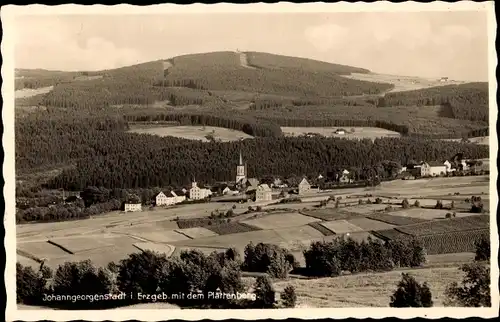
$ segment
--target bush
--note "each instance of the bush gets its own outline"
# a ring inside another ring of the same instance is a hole
[[[461,267],[461,270],[466,273],[461,286],[456,282],[451,283],[447,288],[445,292],[446,299],[445,304],[447,306],[476,307],[491,307],[490,280],[490,269],[484,265],[475,262],[471,264],[466,264]]]
[[[432,297],[431,292],[426,282],[422,285],[417,282],[415,278],[406,273],[402,273],[402,279],[399,283],[397,289],[391,297],[390,307],[402,308],[405,307],[432,307],[433,305]]]
[[[340,204],[340,200],[338,198],[335,203],[335,208],[339,208]]]
[[[291,285],[285,287],[284,291],[280,295],[281,300],[284,307],[289,308],[294,308],[296,304],[297,297],[296,295],[295,288]]]
[[[363,200],[361,199],[359,199],[358,202],[359,205],[363,205]]]
[[[445,218],[452,218],[452,214],[450,213],[446,213]]]
[[[407,209],[411,207],[410,206],[408,201],[409,200],[405,198],[402,202],[402,204],[401,204],[403,209]]]
[[[298,265],[293,255],[287,250],[276,245],[260,243],[256,245],[249,243],[245,248],[245,254],[244,261],[242,266],[245,271],[268,273],[270,276],[278,278],[286,278],[291,269]]]
[[[438,209],[443,209],[443,204],[441,200],[438,200],[436,203],[435,207],[433,208]]]
[[[24,266],[18,262],[16,264],[16,297],[17,303],[21,303],[31,305],[40,304],[45,294],[51,293],[51,290],[47,280],[52,279],[53,273],[49,267],[42,267],[37,273],[31,266]]]
[[[272,285],[270,278],[267,276],[260,276],[256,279],[255,288],[256,300],[254,303],[255,307],[260,308],[271,308],[274,306],[275,298],[275,291]]]
[[[414,207],[420,207],[420,203],[417,199],[414,203]]]
[[[476,242],[475,260],[478,261],[486,260],[490,260],[490,239],[484,236],[480,239],[480,240]]]
[[[390,205],[388,206],[383,210],[388,211],[392,211],[393,209],[394,208]]]
[[[382,199],[377,197],[375,200],[375,204],[381,204],[382,203]]]
[[[341,255],[339,250],[334,242],[326,242],[313,242],[308,249],[303,252],[306,264],[307,273],[312,276],[339,276],[341,273]]]
[[[453,210],[455,208],[455,204],[454,201],[451,201],[450,208],[450,210]]]
[[[481,202],[474,202],[471,207],[470,213],[482,213],[483,211],[483,203]]]
[[[117,283],[120,290],[128,294],[133,292],[135,294],[139,293],[151,294],[155,293],[158,287],[159,280],[167,264],[167,259],[165,255],[149,251],[145,251],[143,252],[130,254],[128,258],[121,260],[118,266],[118,270]]]

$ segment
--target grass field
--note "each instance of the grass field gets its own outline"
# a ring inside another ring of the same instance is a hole
[[[356,215],[354,215],[341,211],[345,208],[339,209],[331,208],[328,208],[324,209],[304,210],[300,212],[302,213],[313,218],[316,218],[322,220],[335,220],[350,219],[356,217]]]
[[[314,133],[322,135],[328,137],[334,137],[356,139],[362,139],[367,138],[371,139],[379,137],[398,137],[401,135],[397,132],[391,131],[380,128],[372,127],[348,127],[343,129],[347,132],[344,134],[335,134],[335,131],[341,127],[282,127],[283,134],[286,136],[298,136],[309,133]]]
[[[68,255],[68,253],[56,246],[48,243],[47,241],[35,241],[37,242],[32,242],[18,243],[16,248],[27,253],[37,258],[42,259],[54,259],[64,257]]]
[[[478,230],[458,231],[440,234],[424,236],[418,238],[422,243],[428,254],[442,254],[464,252],[474,252],[476,248],[474,244],[483,237],[489,237],[489,229],[480,229]]]
[[[333,221],[321,222],[320,224],[337,234],[342,234],[363,231],[363,229],[345,220],[337,220]]]
[[[215,236],[219,235],[215,233],[215,232],[205,228],[199,227],[192,227],[194,228],[179,229],[175,231],[177,232],[187,236],[192,239],[207,237]]]
[[[373,231],[390,229],[395,227],[397,226],[393,225],[379,221],[367,218],[356,218],[354,219],[348,220],[349,223],[358,227],[364,230],[365,231]]]
[[[151,251],[165,254],[168,257],[172,255],[174,253],[175,249],[173,246],[164,244],[148,243],[136,243],[133,245],[141,251]]]
[[[371,274],[369,273],[344,276],[333,278],[324,278],[309,280],[302,280],[298,279],[289,281],[279,281],[274,284],[276,291],[282,292],[287,285],[292,285],[296,288],[297,298],[297,307],[302,308],[368,307],[389,307],[390,297],[396,289],[398,283],[401,279],[401,271],[392,271],[385,273]],[[463,272],[457,267],[430,268],[403,270],[415,277],[417,281],[421,283],[427,281],[431,290],[433,296],[434,306],[444,306],[444,292],[446,288],[450,283],[461,280],[463,276]]]
[[[303,225],[305,226],[287,228],[275,229],[275,231],[278,235],[280,237],[284,240],[292,242],[300,241],[304,240],[319,239],[323,238],[324,236],[321,232],[308,225]]]
[[[133,235],[136,236],[148,241],[155,242],[166,243],[174,241],[186,240],[190,239],[190,238],[183,234],[179,233],[175,231],[156,231],[152,232],[146,232]]]
[[[431,209],[415,208],[408,208],[410,209],[406,209],[396,212],[397,216],[405,217],[409,217],[421,219],[426,220],[440,219],[444,219],[446,214],[454,211],[446,210]]]
[[[395,215],[387,214],[374,214],[367,217],[367,218],[386,223],[391,225],[400,226],[426,222],[426,220],[412,217],[407,217]]]
[[[241,223],[235,222],[231,222],[229,223],[225,223],[214,225],[207,226],[206,228],[212,231],[216,234],[221,235],[233,234],[238,233],[248,232],[258,230],[256,227],[252,227]]]
[[[324,236],[328,236],[335,235],[335,233],[321,224],[321,222],[312,222],[314,223],[309,223],[308,225],[317,230]]]
[[[35,96],[35,95],[46,94],[53,90],[53,86],[47,86],[49,87],[45,87],[34,89],[25,88],[20,90],[16,90],[15,93],[15,99],[19,99],[24,98]]]
[[[253,137],[243,132],[219,127],[187,126],[166,126],[162,127],[136,128],[129,131],[133,133],[148,134],[162,136],[171,136],[194,140],[200,140],[206,142],[210,140],[205,137],[208,135],[212,135],[216,140],[220,140],[224,142],[235,141],[242,139],[253,138]]]
[[[277,214],[265,216],[255,219],[243,221],[243,223],[256,227],[263,229],[277,229],[291,227],[302,226],[312,222],[318,221],[318,219],[313,218],[298,214],[299,213],[284,213],[282,214]]]
[[[389,92],[396,92],[423,89],[431,87],[455,84],[461,84],[464,82],[450,80],[446,82],[441,82],[437,79],[423,78],[419,77],[405,76],[389,75],[385,74],[369,73],[352,73],[349,75],[342,76],[344,77],[352,79],[368,81],[394,84],[394,88]]]
[[[61,246],[75,254],[95,249],[101,249],[114,246],[112,245],[126,244],[135,241],[129,237],[125,236],[94,235],[93,236],[79,237],[67,238],[51,239],[51,242]]]
[[[363,215],[369,214],[378,211],[384,210],[387,206],[388,205],[382,204],[370,204],[366,205],[359,205],[342,208],[342,210],[352,213]]]

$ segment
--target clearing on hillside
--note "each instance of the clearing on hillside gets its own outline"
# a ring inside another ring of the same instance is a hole
[[[352,73],[349,75],[342,75],[347,78],[366,81],[375,82],[394,84],[394,88],[388,92],[397,92],[414,90],[423,89],[431,87],[448,85],[457,84],[463,84],[464,82],[450,80],[446,82],[441,82],[437,79],[426,78],[407,76],[402,76],[382,74],[370,73]]]
[[[309,223],[319,221],[318,219],[313,218],[302,215],[295,213],[284,213],[282,214],[278,214],[270,215],[255,219],[243,221],[243,223],[263,229],[277,229],[290,227],[294,227],[306,225]]]
[[[374,127],[344,127],[346,128],[338,127],[281,127],[282,131],[285,136],[299,136],[311,133],[313,133],[328,137],[348,138],[353,139],[362,139],[367,138],[372,139],[380,137],[399,137],[400,133],[397,132]],[[345,130],[345,134],[337,134],[334,132],[341,128]]]
[[[390,297],[396,289],[398,283],[401,279],[401,271],[396,270],[385,273],[366,273],[329,278],[323,278],[307,280],[295,279],[287,281],[280,281],[274,284],[276,291],[282,292],[286,286],[291,285],[295,287],[297,298],[297,307],[321,308],[350,307],[389,307]],[[417,282],[434,281],[429,285],[433,296],[434,306],[443,306],[444,296],[444,292],[446,288],[450,283],[458,281],[463,278],[463,273],[457,265],[453,267],[416,269],[406,270],[404,271],[416,277]]]
[[[342,234],[356,232],[363,231],[363,229],[345,220],[337,220],[333,221],[321,222],[320,224],[337,234]]]
[[[20,99],[35,96],[35,95],[46,94],[53,90],[53,86],[49,86],[47,87],[38,88],[34,89],[26,88],[18,90],[15,91],[15,99]]]
[[[200,140],[204,142],[208,142],[210,141],[206,136],[212,136],[215,140],[219,140],[224,142],[235,141],[242,139],[253,138],[253,137],[243,132],[235,130],[218,127],[202,126],[167,126],[163,127],[138,128],[128,131],[133,133],[157,135],[162,137],[169,136],[178,137],[193,140]]]

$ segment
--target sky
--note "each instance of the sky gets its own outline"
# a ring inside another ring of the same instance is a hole
[[[186,54],[228,50],[257,51],[308,58],[365,68],[380,73],[409,76],[436,77],[446,76],[456,80],[488,81],[488,56],[487,21],[485,12],[462,11],[446,12],[399,12],[315,13],[254,13],[196,14],[190,13],[147,15],[73,15],[17,16],[15,22],[15,68],[38,68],[56,70],[96,70],[109,69]]]

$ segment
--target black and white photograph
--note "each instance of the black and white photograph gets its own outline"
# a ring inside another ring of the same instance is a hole
[[[149,6],[11,5],[2,7],[2,58],[4,218],[6,263],[7,320],[92,320],[237,319],[352,317],[499,317],[498,274],[497,182],[496,21],[493,1],[461,3],[358,3],[166,5]]]

